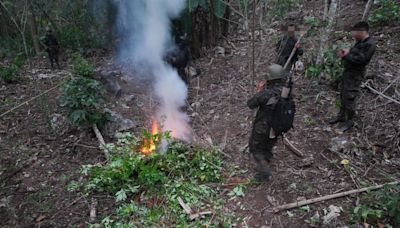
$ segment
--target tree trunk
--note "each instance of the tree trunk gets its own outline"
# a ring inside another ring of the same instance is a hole
[[[256,22],[256,8],[257,0],[253,0],[252,17],[252,64],[251,62],[252,68],[252,77],[251,82],[253,89],[255,85],[256,72],[255,74],[255,49],[256,49],[255,45],[255,41],[256,37],[255,38]]]
[[[324,54],[324,53],[326,49],[330,34],[332,33],[336,15],[337,7],[337,1],[335,0],[331,0],[328,13],[327,16],[327,24],[325,28],[326,29],[323,29],[321,33],[321,37],[318,55],[317,57],[316,64],[323,64]]]
[[[228,36],[229,32],[230,20],[229,22],[230,18],[231,10],[229,6],[227,6],[225,10],[224,19],[222,22],[222,35],[226,37]],[[226,0],[226,1],[228,4],[230,0]]]
[[[31,1],[29,1],[29,15],[28,17],[30,28],[32,39],[33,44],[36,56],[37,55],[41,52],[40,51],[39,40],[37,34],[37,25],[35,16]]]
[[[324,0],[324,8],[323,21],[326,21],[327,16],[330,2],[329,0]]]
[[[374,0],[368,0],[368,2],[367,3],[363,14],[362,21],[366,21],[368,18],[372,4],[373,4]]]

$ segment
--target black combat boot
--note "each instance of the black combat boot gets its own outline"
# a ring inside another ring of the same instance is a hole
[[[346,110],[347,120],[342,124],[341,125],[341,130],[342,132],[346,132],[352,129],[354,125],[354,123],[353,119],[355,115],[355,111],[351,110]]]
[[[336,117],[331,119],[330,121],[329,119],[329,124],[331,124],[332,125],[337,123],[346,121],[346,119],[345,112],[343,108],[341,108],[340,111]]]
[[[269,166],[268,161],[264,159],[259,156],[255,155],[256,166],[256,170],[257,172],[254,178],[257,182],[265,182],[271,179],[272,174],[269,168],[268,168]]]
[[[352,120],[348,120],[343,123],[341,125],[340,131],[342,132],[346,132],[350,131],[353,127],[354,126],[354,122]]]
[[[271,171],[267,170],[269,171],[257,172],[256,175],[254,177],[255,181],[260,182],[266,182],[270,180],[272,175]]]

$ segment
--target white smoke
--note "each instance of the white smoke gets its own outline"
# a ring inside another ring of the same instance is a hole
[[[185,84],[179,76],[176,70],[167,64],[163,60],[167,50],[170,50],[174,45],[171,33],[171,19],[176,18],[185,7],[185,0],[118,0],[119,11],[118,15],[119,19],[120,36],[123,36],[123,41],[120,48],[120,58],[127,58],[132,59],[136,69],[143,76],[152,76],[154,82],[153,89],[159,100],[160,105],[157,116],[158,120],[162,122],[164,131],[171,131],[173,137],[188,141],[191,136],[191,129],[188,123],[188,117],[181,109],[185,104],[187,97],[187,88]]]

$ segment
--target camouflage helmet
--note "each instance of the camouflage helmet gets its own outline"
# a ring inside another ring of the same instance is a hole
[[[265,75],[265,79],[268,81],[278,79],[282,79],[284,74],[283,67],[281,65],[275,64],[273,64],[268,67],[267,74]]]

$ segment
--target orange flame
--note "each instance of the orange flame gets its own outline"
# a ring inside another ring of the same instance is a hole
[[[145,155],[152,155],[156,150],[157,149],[155,143],[152,138],[150,139],[145,138],[143,142],[143,145],[140,151]],[[157,122],[155,121],[154,120],[152,124],[151,135],[153,136],[158,134],[159,132],[159,127]]]

